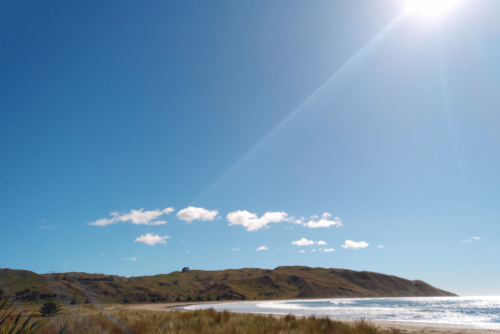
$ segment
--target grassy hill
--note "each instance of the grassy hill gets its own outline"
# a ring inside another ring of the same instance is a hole
[[[370,272],[338,269],[312,268],[301,266],[279,267],[273,270],[248,268],[217,271],[192,270],[187,272],[176,272],[152,276],[133,277],[129,278],[111,275],[70,272],[66,273],[39,274],[23,270],[0,269],[0,286],[6,294],[18,294],[19,300],[28,303],[37,303],[50,299],[57,299],[64,303],[88,301],[106,303],[173,301],[177,299],[186,300],[190,297],[194,300],[221,299],[243,300],[268,299],[317,298],[356,297],[396,297],[419,296],[455,296],[455,294],[439,289],[419,280],[412,281],[393,276]]]

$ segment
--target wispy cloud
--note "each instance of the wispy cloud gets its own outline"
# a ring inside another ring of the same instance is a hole
[[[53,230],[58,226],[42,226],[37,229],[46,230]]]
[[[328,244],[324,241],[318,241],[318,245],[326,245]]]
[[[336,251],[332,248],[328,248],[330,249],[324,249],[323,252],[331,252]]]
[[[233,248],[232,251],[240,251],[240,248]]]
[[[344,245],[342,245],[343,248],[348,249],[358,249],[365,248],[369,246],[369,244],[363,241],[357,242],[349,240],[346,240]]]
[[[112,212],[109,214],[113,217],[99,219],[94,222],[88,223],[88,225],[97,226],[104,226],[121,222],[129,222],[136,225],[162,225],[168,223],[163,220],[155,220],[163,215],[172,213],[175,210],[172,208],[166,208],[162,210],[158,209],[149,211],[144,211],[144,209],[136,210],[132,210],[128,213],[124,213]]]
[[[157,244],[166,244],[166,239],[171,238],[168,236],[163,236],[155,235],[152,233],[148,233],[144,235],[139,236],[141,237],[136,238],[134,242],[140,242],[153,246]]]
[[[480,240],[480,237],[471,237],[471,238],[460,242],[464,243],[469,243],[471,242]]]
[[[316,249],[312,249],[311,252],[316,252],[318,250]]]
[[[305,250],[300,250],[299,253],[305,253]]]
[[[302,217],[301,219],[295,221],[295,223],[311,228],[321,228],[333,226],[338,227],[342,226],[342,222],[340,218],[336,217],[332,220],[328,219],[333,216],[330,213],[326,212],[321,216],[320,220],[319,217],[315,215],[311,217],[311,219],[307,222],[304,221],[306,220]]]
[[[269,249],[267,247],[263,245],[264,246],[260,246],[260,247],[256,249],[256,251],[260,251],[267,250]]]
[[[100,253],[101,256],[104,256],[106,254],[104,253]]]
[[[126,258],[123,260],[134,261],[138,261],[138,259],[134,257],[130,258]]]
[[[384,249],[386,247],[383,245],[378,245],[379,250],[380,249]]]
[[[277,223],[291,220],[285,212],[266,212],[263,216],[259,218],[257,214],[251,213],[245,210],[240,210],[238,211],[229,213],[227,216],[227,220],[230,222],[229,226],[234,225],[242,225],[248,231],[256,231],[260,229],[266,228],[269,223]]]
[[[217,218],[218,211],[216,210],[211,211],[203,208],[199,208],[190,206],[190,207],[181,210],[177,213],[177,217],[181,220],[190,223],[194,220],[208,221],[212,221]]]

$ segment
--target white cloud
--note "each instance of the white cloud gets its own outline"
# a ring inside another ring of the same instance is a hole
[[[306,251],[304,250],[300,250],[299,253],[304,253]]]
[[[330,249],[325,249],[322,251],[327,252],[331,252],[336,251],[332,248],[328,248]]]
[[[311,240],[305,239],[307,238],[302,238],[302,239],[292,242],[293,245],[302,246],[306,246],[316,244],[316,242]]]
[[[240,251],[240,248],[233,248],[232,251]]]
[[[383,245],[378,245],[379,250],[380,249],[384,249],[386,247]]]
[[[172,213],[175,210],[172,208],[166,208],[163,210],[158,210],[160,209],[149,211],[142,211],[145,209],[135,210],[131,210],[130,213],[121,215],[116,214],[116,218],[122,222],[126,222],[128,221],[134,224],[139,225],[158,225],[165,224],[167,221],[152,221],[163,215]]]
[[[216,210],[210,211],[203,208],[199,208],[190,206],[190,207],[181,210],[177,213],[177,217],[181,220],[183,220],[189,223],[194,220],[211,221],[212,221],[217,218],[218,211]]]
[[[144,235],[139,236],[141,237],[136,238],[134,242],[141,242],[153,246],[160,243],[162,244],[166,244],[166,239],[171,238],[168,236],[163,236],[155,235],[152,233],[148,233]]]
[[[241,225],[246,228],[247,231],[255,231],[267,227],[267,224],[272,223],[277,223],[291,220],[285,212],[266,212],[263,216],[259,218],[257,214],[251,213],[245,210],[240,210],[228,214],[226,219],[230,222],[229,226],[234,225]]]
[[[363,241],[357,242],[352,241],[350,240],[346,240],[344,245],[341,246],[346,249],[352,248],[353,249],[358,249],[365,248],[369,246],[369,244]]]
[[[294,224],[305,225],[305,222],[306,218],[302,217],[301,218],[294,221],[292,222],[296,223]]]
[[[324,241],[318,241],[318,245],[326,245],[328,244]]]
[[[99,219],[94,222],[88,223],[88,225],[97,226],[104,226],[121,222],[129,222],[136,225],[162,225],[168,223],[163,220],[155,220],[165,214],[170,214],[175,210],[172,208],[166,208],[162,210],[158,209],[149,211],[144,211],[144,209],[136,210],[132,210],[128,213],[120,214],[117,212],[111,212],[110,215],[114,217],[110,218],[105,218]]]
[[[37,229],[46,230],[53,230],[57,227],[55,226],[42,226]]]
[[[472,242],[476,240],[480,240],[480,238],[478,237],[471,237],[471,238],[464,241],[460,241],[463,243],[468,243]]]
[[[311,252],[316,252],[316,249],[312,249]]]
[[[124,260],[134,261],[138,261],[137,258],[133,257],[131,258],[125,258]]]
[[[265,246],[262,246],[258,248],[257,247],[256,251],[268,250],[269,249]]]
[[[296,221],[296,223],[301,224],[307,227],[312,228],[317,228],[328,227],[333,226],[338,227],[342,226],[342,221],[337,217],[336,216],[333,220],[329,220],[327,219],[333,215],[329,214],[331,213],[325,212],[322,216],[320,220],[316,220],[320,217],[316,216],[312,216],[310,221],[306,223],[301,219],[301,220]]]
[[[117,222],[115,218],[111,218],[107,219],[108,218],[104,218],[102,219],[98,219],[97,221],[90,223],[88,223],[88,225],[97,226],[104,226],[112,224],[114,224]]]
[[[186,249],[185,253],[189,253],[188,249],[187,251]]]

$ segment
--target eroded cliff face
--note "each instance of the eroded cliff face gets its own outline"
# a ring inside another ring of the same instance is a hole
[[[455,294],[439,289],[419,280],[412,281],[394,276],[370,272],[360,272],[342,269],[311,268],[301,266],[279,267],[273,270],[249,268],[218,271],[209,271],[193,270],[186,272],[173,272],[168,274],[127,278],[113,275],[78,273],[56,273],[39,275],[33,272],[22,270],[0,269],[0,286],[7,295],[25,291],[18,298],[23,301],[41,301],[55,298],[64,303],[72,300],[78,302],[147,302],[185,300],[190,296],[192,300],[201,299],[206,300],[225,299],[242,300],[265,299],[320,298],[379,297],[442,296],[455,296]]]

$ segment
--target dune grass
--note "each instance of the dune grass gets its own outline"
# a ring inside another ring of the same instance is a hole
[[[71,307],[66,307],[60,315],[49,318],[39,333],[48,334],[150,334],[171,333],[194,334],[222,334],[226,333],[236,334],[277,333],[346,334],[362,334],[389,333],[379,330],[371,321],[361,320],[350,322],[342,322],[326,318],[309,317],[305,318],[290,315],[282,317],[224,312],[218,312],[212,309],[186,312],[179,311],[165,312],[144,311],[121,309],[111,310],[103,312],[91,305],[80,305]]]

